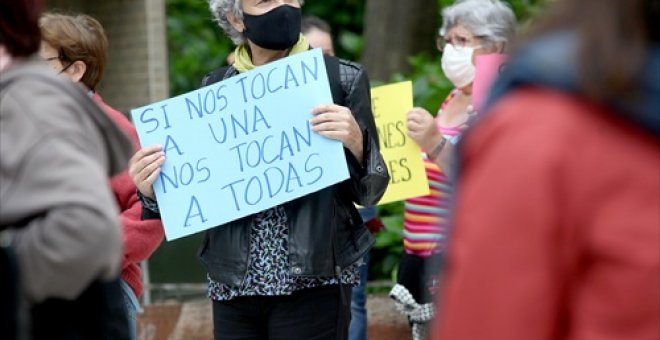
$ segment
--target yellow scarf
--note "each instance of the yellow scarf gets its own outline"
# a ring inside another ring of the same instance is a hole
[[[233,67],[241,73],[248,71],[256,67],[252,62],[250,54],[247,47],[247,42],[237,47],[234,52],[235,54],[235,61]],[[309,49],[309,45],[302,33],[297,43],[292,47],[288,55],[293,55],[299,53],[305,52]]]

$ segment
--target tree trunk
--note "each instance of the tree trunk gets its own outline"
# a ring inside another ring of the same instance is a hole
[[[435,39],[438,27],[438,0],[367,0],[365,15],[364,44],[364,50],[362,56],[362,62],[369,74],[370,80],[388,81],[393,74],[399,72],[409,72],[411,68],[408,62],[409,57],[424,51],[435,54]]]

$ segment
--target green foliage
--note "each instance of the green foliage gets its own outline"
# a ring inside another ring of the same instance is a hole
[[[339,45],[342,49],[346,51],[345,53],[353,56],[354,57],[344,57],[344,59],[353,60],[357,60],[357,56],[361,55],[363,48],[364,44],[364,40],[361,35],[349,31],[345,31],[340,33],[339,40]]]
[[[306,0],[303,9],[303,15],[314,15],[326,21],[331,27],[333,31],[332,33],[335,43],[335,49],[338,57],[350,60],[358,60],[361,54],[363,43],[362,35],[363,29],[363,20],[366,0]]]
[[[170,84],[170,95],[173,96],[197,89],[200,85],[202,77],[207,73],[226,64],[225,59],[229,52],[233,50],[233,45],[213,20],[206,0],[167,0],[166,4]]]
[[[508,0],[507,2],[510,4],[519,22],[519,24],[526,25],[534,18],[540,13],[547,0]]]
[[[390,279],[395,280],[399,262],[404,250],[402,241],[403,229],[403,213],[404,209],[403,202],[396,202],[384,205],[378,207],[378,213],[385,228],[376,234],[376,243],[372,249],[368,276],[370,280],[385,279]]]

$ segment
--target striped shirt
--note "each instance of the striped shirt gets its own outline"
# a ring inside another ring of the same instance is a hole
[[[406,253],[423,257],[427,257],[434,253],[444,251],[444,243],[448,232],[450,207],[452,199],[453,187],[449,179],[439,167],[424,154],[423,157],[430,188],[430,195],[405,200],[404,224],[403,239]],[[446,139],[459,135],[465,127],[464,124],[454,127],[445,127],[438,124],[439,130]],[[451,99],[458,93],[454,90],[443,103],[438,116],[442,115],[442,110]]]

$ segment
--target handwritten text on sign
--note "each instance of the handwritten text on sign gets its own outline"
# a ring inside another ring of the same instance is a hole
[[[154,186],[167,239],[171,240],[204,230],[266,209],[319,190],[348,178],[348,172],[343,148],[340,142],[325,138],[311,131],[310,112],[316,105],[332,103],[332,99],[323,58],[319,48],[271,63],[204,88],[160,102],[132,110],[132,115],[143,146],[161,144],[166,154],[166,161]]]
[[[406,116],[408,111],[413,108],[412,83],[408,81],[378,87],[371,89],[373,111],[379,135],[381,152],[386,162],[390,175],[390,182],[386,191],[379,204],[387,203],[402,200],[408,198],[429,195],[429,185],[421,155],[421,150],[417,144],[407,136]]]

